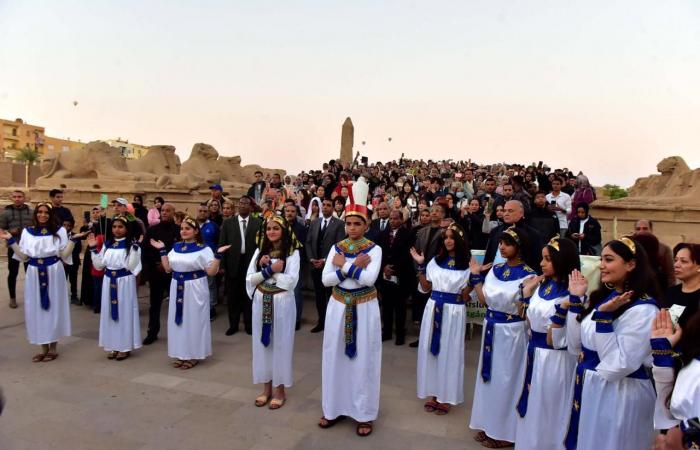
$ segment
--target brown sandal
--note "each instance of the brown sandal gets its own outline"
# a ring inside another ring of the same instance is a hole
[[[113,351],[108,353],[107,358],[110,360],[112,360],[116,358],[119,352],[115,351]]]
[[[258,407],[262,407],[266,405],[272,396],[268,395],[263,395],[265,394],[258,396],[255,400],[255,406]]]
[[[446,403],[438,403],[436,408],[435,411],[436,415],[445,415],[449,413],[450,409],[450,405]]]
[[[178,359],[176,359],[176,360],[172,362],[172,367],[176,368],[180,368],[184,363],[185,361]]]
[[[425,402],[424,407],[424,411],[428,412],[429,413],[435,412],[438,406],[438,403],[434,400],[429,400]]]
[[[182,370],[187,370],[195,367],[200,362],[197,360],[188,360],[184,361],[180,368]]]
[[[49,362],[54,360],[58,358],[58,353],[54,352],[47,352],[44,357],[43,360],[43,362]]]
[[[363,437],[369,436],[372,432],[373,431],[373,427],[371,422],[360,422],[357,424],[356,433],[357,435]],[[361,432],[361,430],[365,430],[365,432]]]
[[[347,418],[345,417],[347,416],[341,415],[333,419],[328,419],[324,417],[322,417],[319,421],[318,426],[324,429],[330,428],[339,422]]]
[[[33,362],[40,362],[44,360],[47,354],[48,353],[39,353],[41,354],[36,354],[32,359]]]
[[[488,437],[484,431],[480,431],[473,435],[473,439],[477,442],[482,442],[489,438]]]
[[[481,442],[481,445],[487,448],[490,448],[495,449],[513,447],[514,443],[506,441],[496,440],[489,437],[486,437],[488,438]]]
[[[272,410],[280,409],[285,404],[286,400],[286,398],[273,398],[270,402],[269,409]]]
[[[118,361],[122,361],[126,359],[130,356],[130,352],[120,352],[116,355],[115,359]]]

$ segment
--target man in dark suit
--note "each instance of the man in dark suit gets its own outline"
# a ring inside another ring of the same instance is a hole
[[[310,331],[313,333],[321,332],[324,328],[326,307],[330,294],[331,289],[324,286],[322,280],[322,273],[326,258],[332,246],[346,237],[344,222],[332,216],[333,210],[333,202],[329,199],[324,199],[322,203],[321,212],[321,216],[313,221],[310,225],[306,240],[306,251],[308,259],[311,265],[311,274],[314,287],[317,311],[318,313],[318,324]]]
[[[524,262],[537,273],[541,275],[541,270],[540,263],[542,258],[541,254],[541,250],[544,245],[540,233],[534,228],[528,224],[525,218],[525,209],[522,203],[516,199],[505,202],[503,218],[504,224],[493,229],[490,233],[486,248],[484,260],[484,265],[493,262],[498,251],[500,235],[509,227],[514,226],[524,233],[526,241],[523,245],[522,253]]]
[[[412,290],[412,281],[415,277],[412,261],[409,251],[411,246],[410,237],[410,232],[404,225],[402,212],[395,209],[390,212],[389,219],[389,227],[386,231],[379,234],[377,243],[382,249],[382,262],[381,273],[377,285],[380,291],[382,302],[383,329],[382,340],[390,340],[392,336],[392,331],[395,321],[396,335],[396,346],[405,344],[406,301]]]
[[[161,305],[165,294],[169,289],[171,281],[171,275],[164,270],[159,251],[149,244],[151,239],[165,243],[165,250],[170,252],[174,243],[180,240],[180,227],[174,223],[175,206],[169,203],[164,203],[161,208],[161,218],[159,223],[150,227],[147,231],[142,244],[142,262],[144,275],[149,284],[149,294],[150,304],[147,334],[143,342],[144,345],[150,345],[157,339],[160,328]]]
[[[386,202],[382,202],[377,205],[376,209],[376,213],[378,218],[373,220],[370,225],[366,233],[366,237],[376,243],[379,238],[381,232],[388,231],[390,227],[389,222],[389,216],[390,210],[389,206]]]
[[[219,246],[231,245],[230,249],[224,253],[222,265],[224,269],[226,282],[229,325],[226,335],[230,336],[238,332],[241,312],[243,315],[246,334],[252,335],[252,305],[245,288],[246,271],[256,249],[256,236],[261,226],[261,220],[250,215],[253,203],[250,196],[242,196],[238,204],[238,214],[224,221],[220,230]]]
[[[419,253],[425,256],[426,264],[436,255],[442,238],[442,229],[443,223],[447,215],[447,209],[444,203],[436,202],[432,206],[430,212],[431,223],[419,231],[416,236],[416,241],[414,246]],[[413,300],[413,314],[414,320],[421,318],[429,295],[421,293],[415,290]],[[417,340],[408,345],[414,348],[418,346],[419,341]]]
[[[300,273],[299,280],[294,290],[296,307],[296,317],[295,330],[300,330],[303,303],[302,288],[302,280],[306,279],[308,272],[308,267],[305,247],[300,248]],[[284,214],[285,218],[290,225],[299,242],[305,245],[307,234],[307,229],[303,222],[299,221],[299,211],[293,200],[289,204],[287,199],[284,209]]]

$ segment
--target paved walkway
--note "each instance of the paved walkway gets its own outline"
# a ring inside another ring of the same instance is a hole
[[[399,449],[403,450],[448,449],[482,449],[472,438],[467,425],[471,406],[478,346],[477,338],[467,342],[465,377],[465,404],[456,407],[446,416],[423,413],[422,402],[416,398],[416,352],[407,345],[397,347],[391,342],[384,342],[380,413],[372,437],[356,437],[353,421],[342,422],[332,429],[322,430],[316,425],[320,416],[322,335],[308,333],[316,316],[311,298],[305,302],[303,327],[296,335],[294,362],[296,383],[288,392],[287,404],[277,411],[254,407],[253,402],[260,390],[252,384],[250,337],[242,333],[229,337],[223,335],[228,323],[223,313],[212,325],[214,356],[188,372],[170,367],[165,333],[152,345],[138,350],[125,362],[108,361],[98,345],[98,317],[85,307],[71,306],[73,335],[59,344],[60,357],[51,363],[32,363],[31,358],[38,348],[27,343],[22,300],[17,310],[9,309],[5,282],[6,262],[2,260],[0,294],[0,382],[6,398],[6,410],[0,418],[0,450],[68,449],[72,450],[249,449]],[[141,324],[144,332],[147,320],[147,290],[142,288],[140,295]],[[22,299],[22,280],[17,288]]]

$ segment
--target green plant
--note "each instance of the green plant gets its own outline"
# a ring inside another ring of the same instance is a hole
[[[622,188],[620,186],[612,184],[607,184],[603,186],[604,194],[612,200],[623,198],[629,195],[628,189]]]
[[[25,187],[28,188],[29,186],[29,167],[39,161],[41,156],[38,150],[37,150],[27,146],[19,150],[18,150],[14,157],[15,161],[25,163]]]

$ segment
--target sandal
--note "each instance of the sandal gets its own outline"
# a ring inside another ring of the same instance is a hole
[[[491,448],[495,449],[511,447],[514,446],[514,443],[506,441],[496,440],[489,437],[487,437],[483,442],[482,440],[481,445],[487,448]]]
[[[187,360],[183,362],[183,363],[180,367],[181,370],[187,370],[192,368],[196,366],[199,362],[198,360]]]
[[[429,400],[425,402],[424,407],[424,411],[428,412],[429,413],[435,412],[436,408],[437,410],[438,405],[437,401],[433,400]]]
[[[10,299],[9,306],[12,309],[16,309],[18,306],[16,299]]]
[[[262,394],[255,399],[255,406],[257,407],[261,407],[265,406],[268,402],[272,396],[268,395]]]
[[[360,422],[357,424],[356,433],[357,435],[363,437],[369,436],[372,432],[373,431],[373,427],[371,422]],[[360,430],[365,430],[363,431]]]
[[[180,368],[184,363],[185,361],[178,359],[176,359],[176,360],[172,362],[172,367],[176,368]]]
[[[33,362],[40,362],[44,360],[47,354],[45,353],[39,353],[41,354],[36,354],[32,359]]]
[[[435,411],[436,415],[445,415],[449,413],[450,409],[450,405],[446,403],[438,403]]]
[[[115,351],[113,351],[108,353],[107,358],[110,360],[112,360],[116,358],[119,352]]]
[[[319,421],[318,426],[324,429],[330,428],[339,422],[347,418],[345,417],[347,416],[341,415],[333,419],[328,419],[324,417],[322,417]]]
[[[488,437],[484,431],[480,431],[473,435],[473,439],[477,442],[482,442],[489,438]]]
[[[287,398],[273,398],[270,402],[269,409],[271,410],[275,410],[280,408],[285,405],[286,399]]]
[[[126,359],[130,356],[130,352],[120,352],[116,355],[115,359],[118,361],[122,361]]]
[[[44,355],[43,362],[49,362],[54,360],[58,358],[58,353],[54,352],[48,352]]]

